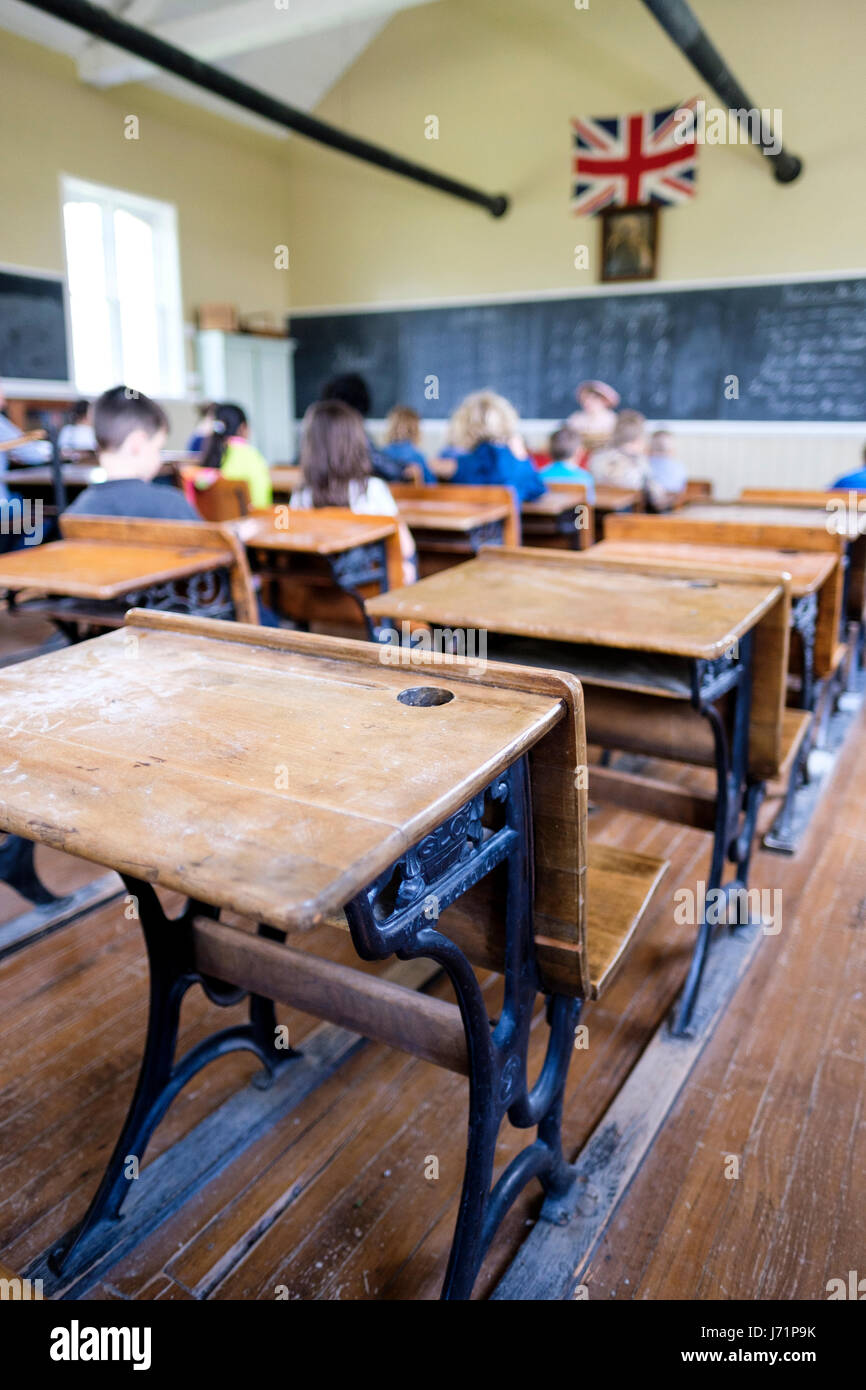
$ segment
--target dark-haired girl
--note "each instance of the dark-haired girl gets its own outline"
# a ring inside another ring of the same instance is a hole
[[[249,443],[247,418],[241,407],[232,403],[222,403],[214,408],[211,432],[202,450],[201,468],[217,470],[226,478],[246,482],[249,492],[251,504],[254,508],[271,507],[273,498],[271,479],[267,462],[259,451]],[[203,476],[196,480],[196,486],[208,486],[208,479]]]
[[[353,512],[382,516],[398,516],[398,508],[387,485],[382,479],[372,476],[370,455],[362,418],[356,410],[338,400],[325,400],[312,405],[305,415],[300,455],[304,485],[291,496],[292,508],[349,507]],[[415,546],[407,527],[400,522],[398,526],[404,563],[404,582],[411,583],[417,578]]]

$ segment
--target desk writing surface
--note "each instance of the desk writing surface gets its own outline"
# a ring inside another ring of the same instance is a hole
[[[361,891],[418,839],[441,823],[565,717],[565,703],[551,694],[499,685],[449,669],[388,665],[369,655],[368,643],[343,643],[336,658],[334,641],[191,619],[177,620],[136,611],[124,630],[0,671],[0,827],[282,928],[309,927]],[[421,685],[451,690],[454,699],[435,707],[400,703],[399,693]]]
[[[273,489],[277,492],[290,493],[302,486],[303,480],[302,471],[299,466],[289,465],[275,465],[270,468],[270,476]]]
[[[278,506],[268,509],[258,510],[243,520],[241,535],[247,547],[324,555],[333,554],[385,539],[395,533],[396,518],[349,513],[347,509],[333,509],[323,508],[304,510]]]
[[[638,504],[643,499],[643,492],[639,489],[630,489],[620,488],[606,484],[597,483],[595,489],[595,506],[600,511],[613,511],[628,510]]]
[[[16,489],[27,485],[45,487],[53,486],[53,474],[49,466],[35,465],[30,467],[16,467],[2,475],[2,481]],[[65,485],[85,487],[96,481],[103,481],[106,477],[104,470],[96,464],[76,463],[63,463],[60,468]]]
[[[722,655],[733,639],[749,631],[778,599],[779,585],[711,581],[594,567],[585,559],[556,552],[485,547],[477,559],[426,578],[415,584],[366,601],[371,615],[460,627],[472,627],[511,635],[707,659]]]
[[[32,589],[47,594],[97,600],[110,600],[122,597],[131,591],[183,578],[222,566],[230,566],[235,562],[231,552],[187,546],[160,545],[123,541],[68,539],[23,549],[0,556],[0,590]]]
[[[709,521],[725,524],[729,523],[819,530],[853,540],[862,534],[858,522],[864,520],[837,506],[827,509],[816,507],[795,507],[782,504],[768,504],[742,501],[733,503],[689,504],[675,513],[675,519],[686,524],[690,521]]]
[[[732,571],[748,569],[765,572],[771,576],[787,572],[792,578],[792,596],[799,597],[818,590],[833,572],[837,564],[835,555],[828,552],[807,552],[718,545],[702,545],[685,542],[605,539],[585,553],[587,559],[620,559],[638,562],[642,559],[697,565],[704,564],[730,566]]]
[[[521,503],[521,511],[524,516],[533,517],[557,517],[586,502],[586,487],[581,484],[562,484],[549,487],[547,492],[535,499]]]
[[[468,532],[478,527],[505,520],[510,509],[504,504],[488,504],[447,499],[440,500],[427,497],[415,500],[410,497],[400,497],[397,502],[400,518],[412,530],[440,530],[450,532]]]

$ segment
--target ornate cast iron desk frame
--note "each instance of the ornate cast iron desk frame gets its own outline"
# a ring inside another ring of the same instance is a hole
[[[431,957],[447,972],[456,993],[465,1031],[470,1086],[467,1157],[459,1212],[442,1294],[444,1299],[468,1299],[493,1233],[525,1183],[536,1176],[547,1194],[541,1215],[547,1220],[566,1220],[561,1200],[576,1176],[561,1152],[562,1096],[582,1001],[554,994],[547,997],[548,1046],[542,1069],[534,1085],[527,1078],[529,1035],[539,985],[533,939],[533,846],[528,763],[523,756],[345,906],[353,943],[362,959]],[[51,1253],[51,1267],[66,1274],[89,1265],[120,1216],[128,1185],[124,1170],[129,1154],[142,1158],[150,1138],[177,1092],[210,1060],[238,1049],[249,1049],[265,1064],[264,1085],[300,1054],[276,1050],[274,1003],[257,995],[249,995],[249,1022],[213,1033],[178,1060],[175,1056],[181,1004],[185,993],[197,982],[217,1005],[237,1004],[245,993],[201,974],[196,967],[192,926],[195,916],[217,916],[215,909],[191,900],[180,918],[167,918],[151,885],[126,876],[127,890],[136,897],[150,965],[150,1009],[145,1051],[136,1090],[121,1133],[94,1198],[80,1225]],[[492,1028],[475,972],[461,949],[437,928],[439,914],[498,865],[506,864],[504,1004]],[[497,1136],[505,1115],[516,1128],[537,1128],[537,1137],[512,1160],[492,1186]],[[259,933],[283,941],[284,933],[260,924]]]

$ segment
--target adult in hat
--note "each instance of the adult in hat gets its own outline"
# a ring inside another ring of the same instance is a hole
[[[616,411],[620,401],[620,395],[614,388],[599,380],[587,380],[580,383],[575,394],[581,408],[569,417],[568,424],[578,432],[586,455],[606,445],[612,436],[616,423]]]

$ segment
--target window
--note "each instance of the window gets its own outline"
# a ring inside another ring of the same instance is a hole
[[[185,396],[184,349],[176,217],[174,206],[64,176],[61,181],[75,383],[83,395],[96,395],[121,382],[158,398]]]

